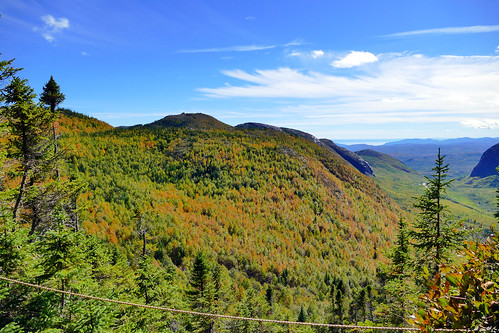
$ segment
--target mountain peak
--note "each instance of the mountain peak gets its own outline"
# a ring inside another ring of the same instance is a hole
[[[200,129],[204,130],[215,129],[231,129],[232,127],[222,122],[211,116],[201,113],[182,113],[178,115],[170,115],[165,117],[161,119],[148,124],[144,125],[145,127],[160,128],[175,128],[184,127],[192,129]]]

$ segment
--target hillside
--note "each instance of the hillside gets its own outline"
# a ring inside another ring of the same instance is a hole
[[[148,248],[157,260],[169,257],[182,272],[191,268],[193,256],[201,250],[229,271],[236,285],[247,279],[261,291],[270,286],[281,292],[284,309],[296,311],[297,304],[313,302],[323,312],[327,302],[321,295],[327,295],[329,288],[324,279],[328,273],[347,282],[352,292],[374,278],[377,262],[384,259],[384,250],[393,240],[397,218],[404,214],[375,184],[370,178],[359,173],[335,154],[321,146],[300,137],[269,129],[194,130],[186,127],[139,127],[84,134],[75,133],[64,137],[64,144],[75,149],[70,152],[68,169],[89,185],[79,199],[78,206],[83,207],[80,218],[85,229],[122,247],[131,259],[142,250],[137,221],[137,209],[146,223]],[[286,293],[293,294],[293,300],[284,301]]]
[[[472,179],[466,177],[453,181],[445,197],[445,204],[449,209],[458,219],[462,219],[469,226],[480,229],[486,226],[491,226],[495,221],[493,217],[496,208],[495,197],[495,191],[498,184],[492,180],[482,180]],[[423,176],[392,156],[371,150],[361,150],[356,153],[367,161],[372,167],[376,175],[374,181],[385,191],[402,207],[408,211],[414,211],[413,205],[415,197],[423,193],[426,180]],[[450,165],[451,170],[454,165]]]
[[[259,129],[274,130],[280,132],[284,132],[307,140],[325,148],[336,154],[346,162],[363,174],[369,176],[373,176],[373,171],[367,163],[355,153],[337,145],[332,141],[328,139],[318,139],[314,136],[308,133],[294,129],[288,128],[282,128],[270,125],[258,123],[245,123],[235,126],[239,129]]]
[[[60,109],[60,116],[57,122],[56,128],[58,133],[63,135],[70,134],[79,134],[100,132],[107,131],[113,129],[113,127],[106,123],[95,118],[86,116],[68,109]]]
[[[373,169],[376,176],[373,180],[397,202],[402,207],[409,211],[413,210],[414,197],[421,195],[423,192],[423,184],[425,180],[424,176],[416,172],[400,161],[392,156],[368,149],[355,152],[365,160],[366,160]]]

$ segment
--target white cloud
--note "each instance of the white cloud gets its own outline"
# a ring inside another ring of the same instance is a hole
[[[44,22],[44,26],[41,28],[35,28],[34,31],[40,31],[41,35],[50,43],[56,40],[54,35],[61,33],[64,29],[68,29],[70,26],[68,18],[61,18],[57,19],[50,15],[41,16],[41,20]]]
[[[376,62],[379,59],[375,55],[369,52],[357,51],[351,51],[349,54],[342,58],[333,62],[331,66],[338,68],[350,68],[363,65],[364,64]]]
[[[320,50],[313,50],[311,54],[312,58],[316,59],[324,56],[324,51]]]
[[[499,46],[498,46],[495,51],[497,53],[499,53]]]
[[[418,35],[431,34],[458,34],[481,33],[494,32],[499,31],[499,25],[491,25],[487,26],[477,25],[479,26],[457,27],[451,27],[431,29],[418,30],[414,31],[403,32],[386,35],[383,37],[402,37]]]
[[[476,119],[468,119],[461,122],[462,126],[478,129],[494,129],[499,128],[499,119],[486,119],[482,120]]]
[[[57,30],[61,30],[67,28],[69,28],[69,20],[66,18],[62,18],[56,19],[51,15],[41,16],[42,21],[45,23],[48,28]]]
[[[205,96],[223,98],[270,98],[287,103],[287,107],[281,106],[281,111],[308,118],[318,123],[330,118],[332,123],[339,121],[351,124],[360,123],[439,122],[451,122],[477,128],[492,128],[499,109],[499,100],[497,96],[499,89],[499,56],[447,56],[427,57],[422,55],[400,54],[381,54],[376,57],[377,61],[370,66],[357,68],[354,76],[348,76],[348,70],[342,71],[341,75],[298,70],[287,67],[267,70],[258,70],[252,73],[240,70],[223,71],[225,75],[242,83],[229,82],[229,86],[199,89]],[[479,123],[468,119],[490,119]]]

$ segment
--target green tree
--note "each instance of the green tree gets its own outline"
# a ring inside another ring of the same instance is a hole
[[[0,60],[0,89],[4,90],[3,89],[4,84],[12,78],[19,71],[23,69],[21,68],[16,68],[12,66],[12,64],[15,59],[11,59],[9,60]],[[3,94],[0,94],[0,102],[4,102],[4,98]]]
[[[410,298],[415,294],[414,285],[411,276],[411,271],[410,267],[412,260],[410,251],[409,232],[407,225],[404,219],[400,218],[398,224],[398,230],[397,239],[394,246],[389,253],[388,256],[391,262],[387,268],[386,279],[386,283],[383,287],[383,294],[386,304],[386,311],[384,317],[388,323],[398,326],[406,324],[406,320],[412,312]]]
[[[416,266],[421,267],[427,267],[432,274],[438,273],[438,265],[445,262],[449,255],[449,251],[457,246],[462,240],[462,234],[458,225],[448,211],[446,206],[443,203],[443,196],[453,180],[447,180],[447,173],[449,169],[449,165],[444,163],[445,156],[441,154],[439,149],[432,176],[426,178],[428,182],[424,194],[417,198],[414,207],[420,209],[413,229],[410,233],[413,239],[415,248],[417,249]]]
[[[59,86],[53,78],[52,75],[49,80],[43,88],[43,92],[40,96],[40,101],[45,105],[49,106],[52,113],[55,113],[57,106],[65,100],[65,96],[60,90]]]
[[[49,107],[53,115],[55,115],[56,107],[65,100],[65,95],[61,91],[59,86],[53,78],[52,75],[47,83],[46,83],[40,96],[40,102]],[[52,128],[54,147],[54,155],[57,155],[58,148],[55,121],[52,124]],[[59,179],[59,170],[57,166],[56,171],[56,175]]]
[[[306,322],[307,320],[307,316],[304,310],[303,305],[302,307],[301,305],[300,310],[297,321],[300,322]]]
[[[208,312],[212,311],[215,298],[215,290],[212,279],[212,275],[209,263],[203,252],[198,252],[195,258],[193,267],[189,283],[189,289],[187,293],[191,306],[192,310],[200,312]],[[211,317],[200,316],[192,319],[192,324],[194,332],[212,332],[214,327],[215,322]]]
[[[411,261],[410,248],[409,231],[407,227],[407,224],[403,218],[399,218],[397,239],[395,245],[392,250],[389,256],[391,260],[391,274],[398,276],[403,277],[408,275],[408,269]]]
[[[8,122],[8,128],[10,132],[9,148],[11,157],[18,159],[20,163],[21,181],[15,200],[13,211],[14,222],[18,220],[19,212],[24,199],[28,183],[31,187],[36,182],[47,163],[47,142],[46,138],[47,130],[55,117],[47,110],[36,105],[33,100],[36,96],[32,88],[27,84],[27,80],[14,77],[8,86],[7,85],[2,93],[6,105],[2,110],[2,114]]]

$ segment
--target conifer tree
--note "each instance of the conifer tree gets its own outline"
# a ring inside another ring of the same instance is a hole
[[[191,306],[194,311],[205,312],[211,312],[215,294],[210,266],[203,252],[198,252],[195,258],[190,280],[189,283],[189,289],[187,293]],[[214,321],[212,318],[204,317],[198,317],[193,319],[192,324],[195,332],[212,332],[214,327]]]
[[[307,317],[305,312],[303,306],[301,306],[299,315],[298,316],[298,320],[296,321],[301,322],[305,322],[307,321]]]
[[[398,232],[395,244],[388,256],[391,262],[387,270],[387,281],[384,287],[384,295],[388,306],[385,318],[389,323],[397,326],[404,325],[412,309],[409,300],[411,295],[414,294],[414,287],[410,275],[410,266],[412,258],[410,252],[409,231],[406,223],[404,219],[400,218],[398,224]]]
[[[416,266],[421,267],[425,265],[434,276],[438,271],[438,265],[444,262],[448,258],[449,250],[457,246],[462,239],[462,235],[459,231],[458,225],[450,215],[443,203],[443,196],[453,180],[447,180],[447,174],[450,166],[444,162],[445,155],[441,155],[439,148],[432,176],[426,178],[428,182],[426,185],[425,193],[416,199],[414,206],[419,209],[418,216],[411,233],[418,255],[416,259],[418,262]]]
[[[407,224],[403,218],[399,218],[397,239],[395,245],[392,250],[389,256],[391,260],[391,264],[392,268],[391,273],[396,276],[403,277],[408,274],[408,267],[410,263],[410,248],[409,231],[407,227]]]
[[[7,119],[11,137],[9,144],[10,152],[12,157],[16,158],[20,161],[21,181],[15,200],[13,211],[14,220],[18,221],[18,213],[25,198],[26,188],[28,184],[33,185],[39,175],[44,171],[43,168],[47,161],[47,142],[46,137],[47,131],[54,118],[51,112],[35,105],[33,100],[36,96],[32,88],[27,84],[27,80],[14,77],[8,86],[7,85],[2,93],[6,105],[2,110],[2,115]]]
[[[53,78],[52,75],[49,80],[43,88],[43,92],[40,96],[40,102],[50,107],[51,112],[55,115],[56,107],[65,100],[65,95],[60,91],[60,87]],[[55,126],[55,122],[52,123],[52,128],[54,147],[54,155],[57,155],[58,148],[56,130]],[[59,170],[60,169],[56,168],[56,173],[57,179],[59,176]]]

